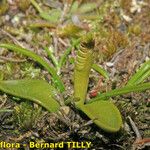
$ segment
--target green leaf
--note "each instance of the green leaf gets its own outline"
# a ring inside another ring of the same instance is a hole
[[[17,46],[13,44],[0,44],[0,47],[6,48],[10,50],[12,50],[16,52],[19,52],[24,55],[30,57],[35,61],[36,61],[44,67],[52,76],[55,86],[62,92],[65,90],[64,85],[61,80],[57,74],[57,73],[54,68],[50,67],[50,66],[44,59],[33,52],[24,48],[23,48],[19,46]]]
[[[41,13],[43,12],[39,5],[38,4],[35,0],[30,0],[32,4],[40,14]]]
[[[43,80],[12,80],[10,81],[0,81],[0,91],[2,91],[9,94],[19,97],[24,98],[28,100],[30,100],[36,103],[37,103],[45,108],[49,111],[52,112],[56,112],[60,107],[59,103],[54,99],[54,94],[55,96],[56,92],[53,87],[48,84],[48,83]]]
[[[47,11],[43,11],[35,0],[31,0],[32,5],[34,6],[39,13],[41,18],[42,18],[49,21],[54,23],[58,22],[61,15],[61,10],[55,9],[52,10],[48,13]]]
[[[53,63],[55,66],[56,67],[58,67],[58,62],[56,58],[53,54],[52,49],[50,49],[47,47],[44,48],[44,49],[46,52],[49,58]]]
[[[82,5],[81,5],[78,10],[79,11],[77,12],[82,14],[83,13],[87,13],[92,11],[97,8],[97,3],[86,3]]]
[[[127,85],[138,84],[143,82],[146,78],[150,77],[150,60],[142,64],[141,68],[134,74],[128,82]]]
[[[109,75],[108,72],[101,67],[96,64],[93,64],[92,66],[92,70],[93,69],[99,73],[104,77],[107,79],[109,79]]]
[[[72,13],[72,14],[76,12],[77,12],[77,10],[79,6],[79,2],[78,1],[74,1],[72,4],[71,8],[70,9],[70,13]]]
[[[74,95],[76,103],[80,104],[84,104],[87,92],[90,71],[93,63],[94,55],[94,50],[93,52],[94,46],[94,42],[93,38],[91,34],[87,34],[82,41],[80,48],[80,50],[78,50],[78,53],[76,59],[74,73]],[[77,100],[79,101],[76,101]]]
[[[40,13],[40,17],[46,20],[51,22],[56,23],[59,21],[61,15],[61,11],[59,10],[54,9],[49,12],[50,13],[45,12],[45,11]]]
[[[119,131],[122,126],[122,120],[121,115],[118,109],[117,108],[112,102],[108,101],[104,101],[100,100],[102,101],[98,101],[88,104],[79,106],[79,110],[80,109],[91,119],[92,119],[95,124],[104,130],[108,132],[115,132]]]
[[[68,48],[66,50],[60,59],[58,66],[59,69],[64,65],[66,61],[68,56],[70,53],[72,49],[73,48],[79,44],[80,40],[81,39],[76,39],[78,40],[75,40],[73,44]]]
[[[144,83],[137,85],[133,85],[127,86],[120,88],[109,91],[105,93],[103,93],[92,99],[87,103],[89,103],[96,102],[94,101],[104,100],[114,96],[125,94],[132,92],[139,92],[144,91],[150,89],[150,82],[148,83]]]

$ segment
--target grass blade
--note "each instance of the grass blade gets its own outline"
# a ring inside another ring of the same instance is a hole
[[[150,70],[146,72],[138,79],[137,84],[142,83],[146,78],[150,77]]]
[[[81,39],[77,39],[70,47],[66,49],[66,50],[60,59],[58,66],[59,69],[64,65],[67,59],[67,58],[71,51],[73,47],[74,47],[79,44],[80,40]]]
[[[92,66],[92,70],[93,69],[99,73],[104,77],[107,79],[109,79],[109,75],[108,72],[101,67],[96,64],[93,64]]]
[[[38,4],[35,0],[30,0],[32,4],[40,14],[41,13],[43,12],[39,5]]]
[[[141,67],[131,78],[128,82],[127,85],[130,85],[142,83],[144,80],[150,76],[150,60],[146,62],[141,66]]]
[[[53,63],[55,66],[56,67],[58,67],[58,61],[57,60],[50,49],[47,48],[49,47],[45,47],[44,49],[46,52],[49,58]]]
[[[65,90],[64,85],[61,80],[59,76],[57,74],[54,68],[50,67],[50,66],[44,59],[33,52],[23,48],[19,46],[17,46],[13,44],[0,44],[0,47],[6,48],[10,50],[12,50],[16,52],[20,52],[22,54],[32,58],[33,60],[38,62],[40,64],[52,75],[53,81],[56,87],[57,88],[62,92]]]
[[[13,111],[12,109],[0,109],[0,113],[10,112],[14,112]]]
[[[109,99],[111,97],[119,95],[126,94],[132,92],[139,92],[144,91],[150,89],[150,82],[148,83],[143,83],[139,85],[134,85],[126,86],[122,88],[112,90],[105,93],[103,93],[99,95],[95,98],[91,99],[88,103],[93,103],[91,102],[102,100]]]

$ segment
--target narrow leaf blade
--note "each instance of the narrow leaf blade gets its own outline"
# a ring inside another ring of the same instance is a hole
[[[60,68],[64,65],[66,61],[68,56],[70,53],[72,49],[73,48],[79,44],[80,40],[81,39],[78,39],[75,41],[74,42],[69,48],[68,47],[60,59],[58,66]]]
[[[50,67],[50,66],[44,59],[33,52],[24,48],[23,48],[19,46],[17,46],[13,44],[0,44],[0,47],[6,48],[10,50],[12,50],[16,52],[19,52],[24,55],[30,57],[35,61],[36,61],[40,64],[52,75],[55,86],[62,92],[65,90],[64,85],[61,80],[59,76],[57,74],[54,68]]]
[[[96,64],[93,64],[92,66],[92,70],[93,69],[99,73],[104,77],[107,79],[109,79],[109,75],[108,72],[101,67]]]
[[[150,76],[150,60],[142,64],[141,68],[132,76],[130,80],[129,80],[127,85],[137,84],[141,83],[147,78]]]
[[[0,81],[0,91],[2,91],[9,94],[19,97],[24,98],[30,100],[39,104],[45,108],[49,111],[52,112],[56,112],[60,107],[59,103],[54,99],[54,97],[55,91],[53,87],[48,84],[48,83],[43,80],[13,80],[9,81]]]
[[[125,87],[112,90],[105,93],[103,93],[99,95],[95,98],[91,99],[88,103],[91,103],[95,101],[104,100],[110,98],[110,97],[119,95],[126,94],[132,92],[139,92],[144,91],[150,89],[150,82],[146,83],[140,84],[139,85],[135,85],[125,86]]]

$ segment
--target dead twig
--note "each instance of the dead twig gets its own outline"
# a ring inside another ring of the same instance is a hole
[[[13,42],[18,45],[24,48],[25,48],[18,40],[9,33],[6,31],[2,29],[0,29],[1,32],[5,35],[6,35],[11,39],[12,39]]]
[[[2,104],[0,104],[0,109],[4,106],[7,100],[7,95],[3,95],[5,96],[0,96],[0,101],[2,101]]]
[[[136,135],[136,139],[132,146],[132,150],[142,149],[146,147],[146,146],[150,146],[150,138],[142,138],[142,137],[139,131],[134,122],[131,118],[132,117],[128,117],[133,130],[134,131]]]
[[[132,128],[136,135],[136,140],[138,140],[142,139],[141,135],[137,127],[134,122],[129,115],[128,118],[132,127]]]
[[[60,38],[58,38],[58,40],[63,46],[67,47],[68,45],[66,42],[65,42]],[[69,46],[70,46],[71,45],[69,45]]]
[[[70,2],[67,0],[64,4],[64,5],[61,17],[60,18],[59,24],[61,24],[65,19],[65,17],[71,5],[72,1]]]
[[[8,62],[12,62],[16,63],[25,62],[27,60],[25,59],[21,59],[23,60],[18,59],[8,58],[9,57],[0,56],[0,60],[4,61],[2,62],[4,63],[8,61]]]

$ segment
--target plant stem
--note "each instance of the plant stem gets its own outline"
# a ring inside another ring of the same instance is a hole
[[[34,0],[30,0],[32,4],[37,10],[39,13],[42,13],[43,11],[39,6],[37,2]]]

